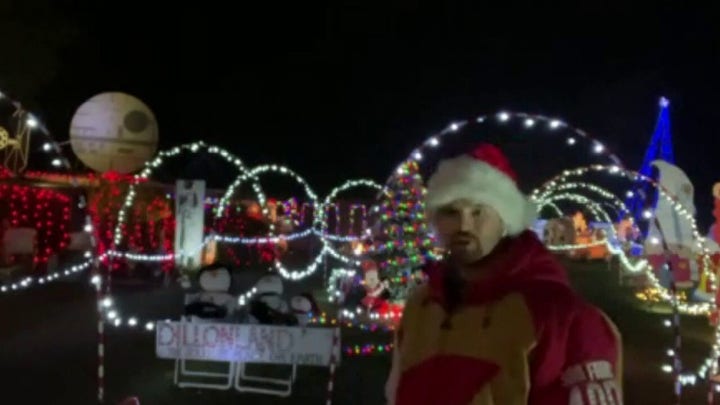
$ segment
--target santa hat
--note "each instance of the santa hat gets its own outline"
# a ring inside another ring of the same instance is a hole
[[[516,183],[517,177],[508,160],[499,148],[490,144],[481,144],[469,154],[442,161],[427,183],[426,208],[431,217],[439,207],[460,199],[467,199],[476,203],[486,204],[494,208],[502,218],[508,235],[516,235],[528,228],[534,223],[536,216],[536,208],[518,188]]]
[[[376,262],[370,259],[366,259],[361,262],[361,270],[362,268],[364,274],[366,274],[369,272],[378,272],[378,268]]]

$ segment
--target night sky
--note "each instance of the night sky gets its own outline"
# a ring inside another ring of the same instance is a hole
[[[620,155],[628,167],[638,169],[658,115],[657,101],[661,94],[669,98],[676,160],[695,182],[700,221],[709,224],[712,205],[710,186],[720,178],[715,159],[720,65],[719,13],[666,0],[642,6],[596,2],[573,9],[521,7],[491,8],[481,1],[473,8],[447,5],[433,9],[412,1],[386,2],[375,8],[360,2],[265,2],[261,5],[242,2],[161,2],[123,2],[26,0],[13,5],[0,0],[0,88],[29,105],[61,141],[66,139],[72,112],[87,98],[104,91],[125,91],[145,101],[157,114],[162,147],[200,139],[229,148],[251,165],[266,162],[285,163],[306,177],[321,195],[346,178],[369,177],[381,181],[424,138],[454,121],[504,109],[556,116],[591,133]],[[534,156],[514,162],[523,171],[553,174],[542,162],[563,156],[559,151],[557,156]]]

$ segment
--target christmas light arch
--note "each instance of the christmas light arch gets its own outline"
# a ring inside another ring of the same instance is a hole
[[[665,199],[672,204],[673,211],[684,216],[691,224],[694,239],[697,247],[701,252],[703,267],[702,271],[707,273],[712,291],[717,291],[717,284],[716,275],[713,273],[709,250],[705,244],[705,238],[699,234],[694,218],[691,214],[679,201],[676,197],[651,178],[634,171],[627,170],[616,166],[595,165],[565,171],[547,182],[531,195],[541,195],[546,190],[559,188],[559,185],[567,184],[568,179],[594,172],[604,172],[622,177],[635,182],[646,182],[652,187],[658,190],[659,198]],[[720,355],[720,323],[715,328],[715,340],[708,356],[695,373],[689,374],[677,369],[676,365],[681,364],[678,359],[679,355],[676,350],[668,350],[669,355],[675,359],[672,365],[665,364],[661,367],[662,371],[675,373],[677,382],[682,385],[695,383],[696,377],[703,378],[709,377],[709,373],[716,374],[718,369],[717,359]],[[655,276],[649,263],[643,259],[638,262],[637,270],[644,271],[652,285],[658,291],[661,298],[671,304],[681,313],[692,315],[710,315],[713,311],[717,310],[715,302],[690,304],[681,301],[661,285]],[[666,321],[666,326],[673,326],[675,319]],[[620,250],[621,259],[625,258],[624,253]],[[646,214],[645,218],[650,220],[651,216]],[[632,271],[632,267],[625,267]]]
[[[573,193],[557,193],[549,196],[539,201],[537,207],[538,211],[541,210],[544,205],[560,201],[567,201],[575,203],[588,208],[588,209],[596,220],[601,221],[611,222],[611,218],[607,211],[603,208],[601,204],[588,197],[581,194]]]
[[[326,207],[333,203],[333,200],[341,193],[354,188],[361,187],[366,187],[382,193],[384,187],[372,180],[366,179],[358,179],[356,180],[350,180],[341,185],[336,187],[330,191],[323,201],[322,206]],[[323,217],[322,218],[321,231],[323,236],[329,240],[345,242],[365,238],[368,231],[367,226],[367,221],[359,236],[351,236],[343,238],[339,238],[333,235],[328,232],[328,210],[323,209],[322,212]],[[351,210],[351,219],[353,215],[352,207]]]
[[[396,171],[401,171],[404,163],[410,161],[420,163],[425,156],[437,148],[445,137],[458,133],[466,126],[472,122],[482,124],[492,122],[496,122],[500,124],[507,124],[513,121],[522,121],[524,129],[531,130],[543,126],[553,132],[570,133],[566,138],[567,146],[575,146],[579,138],[591,144],[591,151],[597,155],[606,156],[612,164],[622,167],[624,166],[620,158],[606,147],[601,141],[590,135],[587,131],[571,125],[564,121],[539,114],[532,114],[520,112],[501,111],[495,114],[481,115],[474,119],[452,122],[442,130],[429,137],[412,151],[407,158],[397,166]],[[386,180],[386,185],[392,180],[395,175],[393,172]]]

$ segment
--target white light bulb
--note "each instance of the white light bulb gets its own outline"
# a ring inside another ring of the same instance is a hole
[[[137,320],[134,318],[130,318],[128,321],[128,325],[132,327],[136,326],[137,324]]]
[[[627,191],[626,194],[626,195],[628,198],[632,198],[634,195],[635,194],[631,191]]]
[[[452,123],[450,126],[450,130],[453,131],[457,131],[459,129],[459,125],[456,123]]]
[[[567,140],[567,144],[569,145],[573,145],[577,142],[576,141],[573,137],[569,137]]]
[[[439,141],[438,138],[434,137],[431,137],[428,142],[431,146],[435,147],[439,145]]]
[[[154,328],[154,324],[151,322],[147,322],[145,326],[145,329],[149,331],[152,331]]]
[[[651,211],[649,210],[645,210],[643,213],[643,217],[646,219],[648,219],[652,218],[653,215]]]
[[[499,113],[498,114],[498,118],[501,122],[505,122],[509,120],[510,119],[510,115],[506,112],[501,112]]]
[[[551,129],[555,129],[559,128],[562,124],[561,121],[557,120],[552,120],[549,125]]]
[[[601,153],[603,152],[605,148],[604,147],[601,143],[596,143],[594,146],[593,151],[596,153]]]
[[[422,155],[419,151],[415,151],[413,155],[414,159],[419,161],[420,160],[421,160],[423,156]]]
[[[666,319],[663,323],[665,327],[670,327],[672,326],[672,322],[671,321]]]
[[[26,121],[27,125],[32,128],[33,128],[37,127],[38,123],[38,122],[34,117],[30,116],[29,116]]]
[[[667,373],[671,373],[673,369],[670,365],[665,364],[664,366],[663,364],[661,368],[663,372]]]
[[[52,144],[47,142],[43,144],[43,151],[47,151],[45,152],[52,150]]]
[[[527,118],[524,123],[526,127],[531,128],[529,127],[533,127],[535,124],[535,120],[531,118]]]
[[[62,165],[62,161],[61,160],[56,158],[57,159],[53,159],[51,163],[53,166],[58,167]]]

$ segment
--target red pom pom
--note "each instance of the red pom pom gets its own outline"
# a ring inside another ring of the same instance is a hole
[[[370,271],[376,271],[378,270],[377,265],[373,260],[368,259],[361,261],[361,267],[364,273],[366,273]]]
[[[512,168],[508,159],[498,147],[494,145],[485,143],[479,145],[471,151],[470,156],[476,159],[484,162],[492,166],[506,175],[514,181],[517,181],[517,176],[515,172]]]

